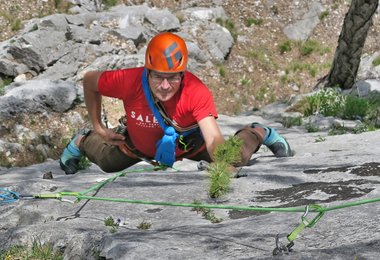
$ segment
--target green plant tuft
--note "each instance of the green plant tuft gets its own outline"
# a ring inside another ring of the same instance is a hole
[[[372,65],[375,67],[379,65],[380,65],[380,56],[377,57],[372,61]]]
[[[293,126],[301,126],[302,124],[302,117],[300,116],[296,117],[286,117],[282,118],[281,123],[282,123],[284,127],[289,128]]]
[[[307,100],[308,106],[305,110],[303,115],[308,116],[315,114],[321,114],[325,116],[340,116],[341,112],[343,109],[345,101],[345,97],[339,93],[337,89],[325,89],[327,90],[322,90],[306,98]]]
[[[330,48],[326,47],[323,47],[318,41],[311,39],[309,39],[304,42],[301,43],[299,47],[299,52],[300,50],[301,55],[306,56],[310,55],[312,53],[317,52],[321,55],[322,55],[331,51]]]
[[[329,12],[329,11],[324,11],[320,13],[319,18],[322,22],[330,13]]]
[[[252,25],[256,25],[258,26],[262,24],[263,23],[263,19],[248,18],[245,20],[245,24],[247,27],[251,27]]]
[[[231,176],[231,166],[225,162],[215,162],[211,164],[208,168],[208,173],[209,171],[211,182],[210,180],[209,195],[212,198],[216,198],[220,197],[225,194],[229,191],[230,180]]]
[[[137,227],[138,229],[147,230],[151,228],[152,224],[153,223],[143,220]]]
[[[113,217],[109,216],[110,217],[107,217],[104,221],[105,226],[107,226],[111,228],[110,231],[111,233],[115,233],[117,230],[119,226],[120,225],[116,222],[115,221]]]
[[[228,19],[223,19],[219,17],[217,18],[216,19],[216,23],[226,28],[231,34],[231,35],[235,41],[236,41],[238,34],[236,30],[235,25],[233,21]]]
[[[220,145],[215,149],[214,156],[214,161],[217,162],[224,162],[230,165],[234,164],[240,161],[241,157],[240,156],[240,151],[242,143],[242,140],[236,136],[231,136],[231,137],[227,139],[224,143]]]
[[[283,54],[286,52],[288,52],[292,50],[292,45],[290,40],[285,40],[287,41],[282,42],[279,46],[280,53]]]
[[[220,65],[219,68],[219,73],[221,77],[225,78],[226,74],[226,71],[223,65]]]
[[[348,131],[346,127],[342,126],[332,126],[334,127],[330,129],[328,133],[328,135],[342,135],[347,133]]]
[[[102,3],[105,5],[106,9],[107,9],[116,5],[118,2],[117,0],[102,0]]]
[[[31,249],[26,246],[19,245],[15,245],[5,251],[0,251],[0,259],[8,260],[15,259],[30,259],[53,260],[62,260],[64,255],[60,252],[54,250],[53,245],[49,243],[43,244],[39,239],[34,239]]]
[[[4,77],[6,78],[3,78],[0,84],[0,95],[4,95],[5,91],[5,87],[12,83],[13,81],[13,79],[9,77]]]
[[[342,117],[346,119],[350,119],[354,120],[356,119],[360,119],[362,120],[367,114],[370,108],[370,105],[369,100],[360,97],[354,96],[347,96],[345,100],[344,108],[343,111],[343,115]]]
[[[194,206],[193,211],[195,211],[199,214],[200,212],[204,218],[208,220],[212,223],[219,223],[223,221],[223,219],[221,218],[216,217],[214,213],[210,208],[199,207],[195,207]],[[200,201],[194,201],[193,204],[201,204]]]
[[[240,152],[242,143],[242,140],[236,136],[232,136],[223,143],[216,148],[214,154],[214,162],[208,167],[208,171],[210,175],[210,179],[209,196],[212,198],[217,198],[225,194],[229,191],[230,179],[232,176],[233,164],[240,162],[241,158]]]

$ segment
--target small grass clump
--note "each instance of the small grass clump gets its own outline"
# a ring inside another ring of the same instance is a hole
[[[324,11],[320,13],[319,18],[322,22],[330,13],[329,12],[329,11]]]
[[[258,26],[262,24],[263,23],[263,19],[248,18],[245,20],[245,24],[247,27],[251,27],[252,25],[256,25]]]
[[[281,122],[282,123],[284,127],[289,128],[293,126],[301,126],[302,124],[302,117],[300,116],[296,117],[284,117]]]
[[[5,87],[12,83],[13,81],[13,79],[9,77],[7,77],[3,78],[0,82],[0,95],[4,95],[5,91]]]
[[[285,41],[281,43],[280,42],[279,49],[281,54],[283,54],[287,52],[290,52],[292,49],[292,45],[290,40],[287,40]]]
[[[219,75],[224,78],[226,77],[226,71],[223,65],[220,65],[219,68]]]
[[[380,56],[377,57],[372,61],[372,65],[375,67],[379,65],[380,65]]]
[[[321,55],[325,54],[326,53],[331,52],[330,48],[326,47],[323,47],[318,41],[311,39],[309,39],[304,42],[302,42],[299,46],[299,50],[301,55],[303,56],[307,56],[313,53],[317,52]]]
[[[151,228],[152,224],[151,222],[143,220],[137,227],[139,229],[143,230],[147,230]]]
[[[107,226],[111,228],[111,230],[110,228],[111,233],[115,233],[117,230],[119,226],[117,222],[115,221],[113,217],[109,216],[110,217],[107,217],[104,221],[105,226]]]
[[[242,75],[244,76],[240,79],[240,84],[243,86],[247,86],[247,87],[252,83],[251,79],[247,78],[246,75]]]
[[[219,223],[223,221],[223,219],[221,218],[216,217],[214,213],[210,208],[198,207],[197,206],[192,209],[192,210],[197,212],[198,214],[201,213],[204,218],[208,220],[212,223]],[[201,204],[200,201],[194,201],[193,204]]]
[[[117,0],[102,0],[102,2],[104,5],[106,9],[108,9],[116,5],[118,2]]]

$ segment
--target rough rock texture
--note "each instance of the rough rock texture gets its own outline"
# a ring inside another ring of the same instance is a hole
[[[302,213],[259,212],[218,209],[213,210],[216,216],[223,219],[221,223],[213,224],[189,207],[177,207],[82,200],[77,205],[52,199],[42,200],[23,200],[0,206],[0,248],[6,248],[14,244],[29,244],[35,239],[53,243],[54,247],[63,251],[66,259],[94,259],[96,255],[112,259],[271,259],[276,234],[288,234],[300,224]],[[275,127],[288,139],[296,155],[290,158],[275,158],[267,148],[263,147],[252,157],[251,165],[241,169],[240,174],[247,176],[231,180],[231,192],[216,201],[208,197],[208,173],[197,170],[197,163],[186,160],[175,164],[178,170],[133,172],[117,179],[94,193],[96,197],[103,197],[162,202],[192,203],[196,200],[208,204],[238,206],[279,207],[302,207],[314,203],[327,207],[380,197],[380,180],[379,145],[380,131],[363,133],[358,135],[347,134],[338,136],[329,136],[325,133],[307,133],[297,128],[284,129],[279,125],[254,115],[236,117],[221,116],[219,120],[225,135],[230,135],[245,123],[259,121]],[[376,202],[327,212],[313,228],[306,228],[295,240],[294,250],[287,255],[274,257],[280,259],[378,259],[378,250],[380,242],[379,227],[379,209]],[[95,165],[74,175],[65,175],[55,160],[23,168],[4,169],[0,171],[0,186],[24,194],[46,194],[64,191],[82,191],[114,175],[101,172]],[[125,224],[112,233],[110,227],[105,226],[104,220],[110,216],[117,218],[124,218]],[[146,230],[136,228],[144,221],[153,225]],[[133,169],[142,169],[150,166],[142,162]],[[48,173],[52,173],[53,179],[42,179]],[[308,220],[316,215],[309,212]]]

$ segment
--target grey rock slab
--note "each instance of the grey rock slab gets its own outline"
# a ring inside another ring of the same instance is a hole
[[[150,23],[160,32],[167,31],[176,30],[180,28],[180,23],[177,17],[168,10],[166,9],[162,9],[164,10],[158,9],[153,8],[151,9],[150,9],[146,12],[145,17],[149,23]]]
[[[70,108],[78,94],[79,90],[78,86],[74,83],[60,80],[54,81],[45,79],[43,80],[33,80],[13,83],[7,87],[4,95],[0,97],[0,119],[4,120],[4,119],[16,116],[17,115],[40,112],[48,110],[59,112],[63,112]]]
[[[323,11],[323,7],[320,2],[312,1],[308,5],[308,10],[304,14],[302,18],[284,27],[283,31],[286,36],[290,39],[295,40],[303,40],[301,41],[307,40],[310,35],[319,22],[319,14]]]
[[[87,194],[100,198],[117,198],[158,203],[154,205],[86,200],[73,204],[52,199],[40,200],[21,200],[15,203],[0,206],[0,249],[15,244],[30,243],[36,236],[43,242],[52,242],[56,248],[63,251],[66,259],[94,259],[94,251],[109,259],[271,259],[276,234],[288,234],[300,224],[302,213],[259,212],[250,210],[214,209],[213,213],[224,221],[214,225],[190,207],[167,206],[158,204],[170,202],[190,204],[197,200],[203,203],[229,206],[288,207],[303,207],[313,202],[326,207],[380,197],[380,182],[378,178],[380,167],[379,159],[380,149],[376,140],[380,139],[380,131],[370,132],[354,135],[326,136],[323,142],[315,142],[321,133],[306,133],[296,128],[285,129],[278,123],[267,121],[253,115],[232,117],[221,115],[218,120],[225,135],[231,135],[242,126],[257,121],[271,125],[287,138],[295,153],[293,158],[275,158],[267,148],[263,147],[253,156],[249,165],[240,170],[247,176],[231,180],[231,191],[217,200],[208,198],[209,175],[204,171],[198,171],[196,162],[185,160],[176,163],[174,167],[180,170],[152,171],[147,163],[139,163],[128,171],[146,169],[141,172],[130,172],[103,187],[98,191]],[[320,259],[328,257],[332,259],[377,259],[380,236],[378,224],[380,214],[377,204],[372,203],[327,212],[314,228],[306,228],[295,240],[294,250],[287,255],[275,257],[281,259]],[[0,169],[0,186],[24,194],[49,194],[64,191],[83,191],[115,175],[114,173],[104,173],[95,165],[74,175],[64,175],[57,161],[49,160],[44,163],[22,168]],[[109,216],[124,219],[125,225],[118,227],[114,234],[103,222]],[[147,231],[136,228],[144,221],[152,225]],[[53,179],[42,179],[45,172],[51,172]],[[313,218],[315,214],[310,213],[307,218]]]

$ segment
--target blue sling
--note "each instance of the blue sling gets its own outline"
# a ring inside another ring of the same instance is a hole
[[[142,78],[142,83],[144,94],[150,108],[158,122],[160,126],[164,131],[164,135],[156,144],[156,153],[154,159],[161,164],[167,166],[172,167],[175,161],[176,141],[179,135],[173,127],[166,124],[163,118],[154,103],[152,95],[150,91],[149,86],[147,75],[147,71],[144,67]]]

